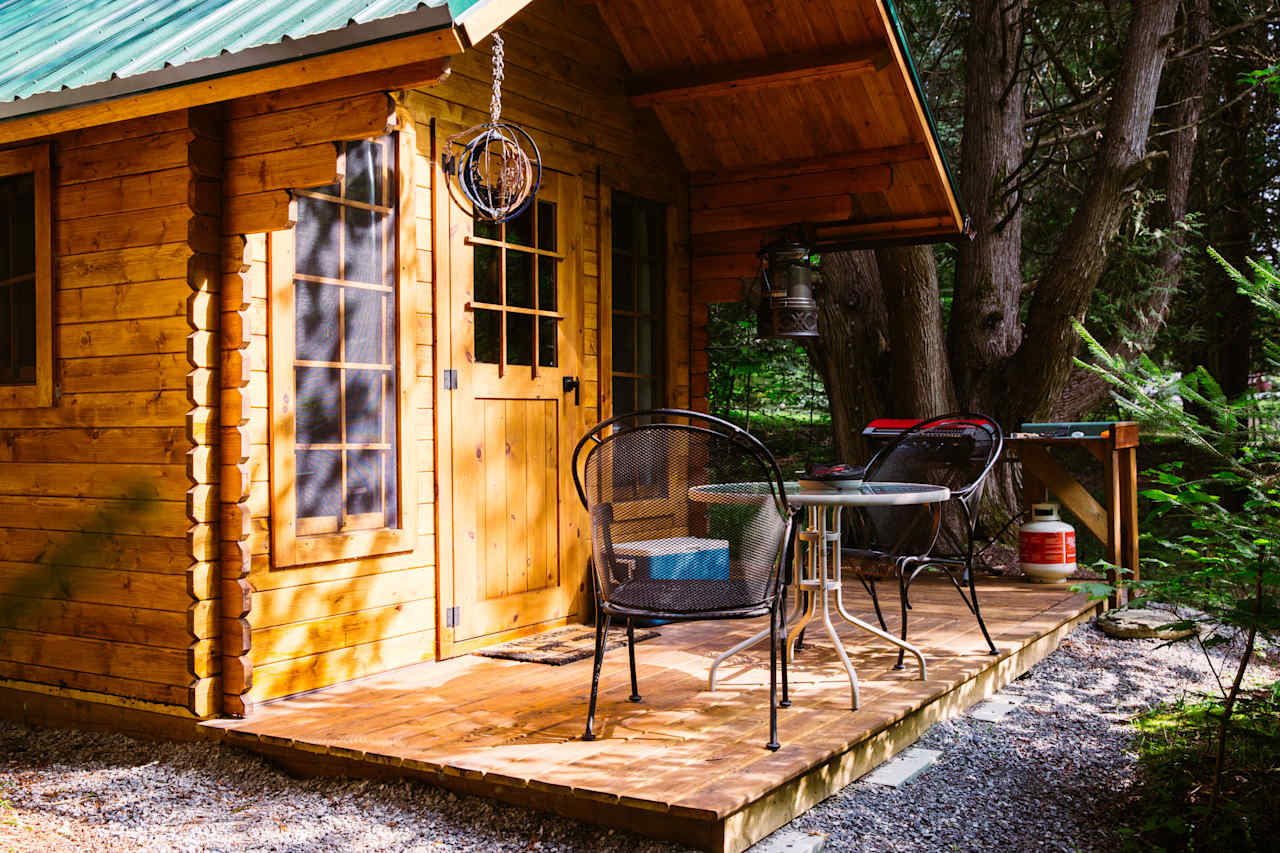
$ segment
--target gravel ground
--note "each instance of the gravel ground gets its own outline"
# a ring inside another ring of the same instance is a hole
[[[0,850],[331,851],[618,851],[658,853],[679,848],[473,797],[461,797],[421,783],[292,779],[255,756],[217,745],[150,743],[109,734],[32,729],[0,721]],[[1186,643],[1159,649],[1157,641],[1114,641],[1087,625],[1076,630],[1059,650],[1000,694],[1019,697],[1023,703],[997,724],[965,717],[933,726],[917,746],[944,751],[941,760],[900,789],[856,782],[793,821],[791,829],[827,834],[829,851],[1106,851],[1113,847],[1104,830],[1109,815],[1122,806],[1135,779],[1126,720],[1152,704],[1207,688],[1211,678],[1200,652]]]

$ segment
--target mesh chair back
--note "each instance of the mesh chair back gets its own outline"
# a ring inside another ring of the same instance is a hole
[[[924,421],[903,433],[869,463],[864,479],[870,482],[912,482],[946,486],[952,491],[953,501],[944,506],[940,524],[938,515],[927,506],[870,508],[865,513],[872,550],[895,555],[924,555],[933,548],[940,529],[953,524],[969,524],[979,501],[986,478],[1003,448],[1003,435],[999,425],[988,417],[972,414],[950,414]],[[955,500],[965,503],[969,513],[963,513]]]
[[[653,410],[613,418],[598,425],[582,439],[574,453],[574,470],[580,495],[590,514],[593,562],[601,604],[609,612],[625,615],[711,618],[715,615],[767,610],[778,591],[778,578],[791,518],[776,461],[759,441],[731,424],[705,415],[677,410]]]

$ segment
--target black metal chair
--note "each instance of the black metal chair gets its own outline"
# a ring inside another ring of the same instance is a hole
[[[793,519],[776,459],[758,439],[730,423],[707,415],[683,410],[656,409],[612,417],[596,425],[578,442],[573,454],[574,483],[589,514],[597,608],[594,668],[584,740],[593,740],[599,679],[611,619],[626,619],[633,703],[641,701],[635,663],[634,624],[636,620],[691,621],[770,617],[770,749],[777,749],[777,695],[778,643],[785,634],[785,573]],[[783,699],[787,693],[783,661]]]
[[[876,580],[896,577],[899,583],[902,639],[907,637],[910,585],[923,570],[933,567],[945,572],[978,622],[991,654],[998,653],[982,617],[973,575],[974,537],[978,509],[986,480],[1002,452],[1004,438],[1000,426],[989,417],[967,413],[954,413],[926,420],[905,431],[871,460],[864,476],[866,482],[915,482],[947,486],[952,498],[943,506],[867,507],[860,513],[860,528],[852,528],[853,547],[842,548],[842,555],[854,568],[871,597],[881,628],[887,629],[876,591]],[[944,528],[958,532],[959,540],[956,551],[939,553],[938,541]],[[903,666],[903,655],[900,650],[897,669]]]

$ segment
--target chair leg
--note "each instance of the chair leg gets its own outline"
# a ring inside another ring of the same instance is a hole
[[[770,722],[770,739],[765,748],[776,752],[780,747],[777,734],[777,677],[778,655],[778,624],[780,620],[776,599],[774,605],[770,612],[770,700],[769,704]]]
[[[970,554],[966,570],[968,580],[970,604],[989,648],[989,654],[998,655],[999,653],[991,637],[981,614],[975,584],[975,573],[972,567],[972,558]]]
[[[638,703],[643,700],[638,691],[638,684],[635,651],[635,637],[633,620],[629,618],[627,622],[628,643],[631,684],[632,690],[629,700],[634,703]]]
[[[782,654],[781,664],[782,676],[782,696],[779,706],[783,708],[790,707],[792,703],[789,697],[788,668],[788,656],[784,648]],[[786,625],[786,616],[787,610],[786,593],[785,588],[781,591],[780,616],[781,627],[779,633],[779,642],[785,645],[787,636]]]
[[[598,686],[608,629],[611,618],[608,614],[602,614],[597,610],[596,639],[592,681],[586,727],[582,740],[587,741],[594,741],[596,737],[593,730],[598,694]]]
[[[908,612],[909,608],[907,595],[906,566],[899,565],[897,573],[900,587],[901,637],[905,643],[907,637],[908,619]],[[904,669],[904,650],[899,648],[897,661],[893,669],[899,670]]]
[[[867,589],[871,598],[878,621],[882,630],[888,631],[887,625],[882,612],[878,597],[874,578],[868,578],[864,580],[864,585]]]

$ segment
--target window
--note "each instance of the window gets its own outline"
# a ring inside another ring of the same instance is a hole
[[[612,288],[612,371],[613,411],[617,414],[661,406],[665,400],[663,376],[665,366],[663,329],[664,325],[666,270],[665,206],[616,192],[613,196],[611,268]]]
[[[7,408],[27,408],[52,405],[52,271],[49,155],[47,146],[40,145],[0,152],[0,406]]]
[[[474,247],[473,275],[474,349],[476,362],[498,364],[500,376],[508,366],[530,366],[535,376],[539,367],[558,367],[557,328],[562,316],[558,310],[558,263],[564,258],[557,250],[557,204],[539,199],[519,216],[504,224],[476,221],[475,234],[469,241]]]
[[[402,288],[402,255],[414,252],[401,232],[404,199],[397,185],[407,185],[399,171],[397,135],[344,144],[345,176],[331,185],[296,191],[297,219],[293,234],[272,234],[273,326],[273,385],[286,396],[276,402],[273,471],[280,475],[275,508],[277,562],[297,564],[408,549],[416,507],[407,500],[403,461],[404,384],[414,371],[405,365],[406,336],[413,326],[402,321],[411,280]]]

